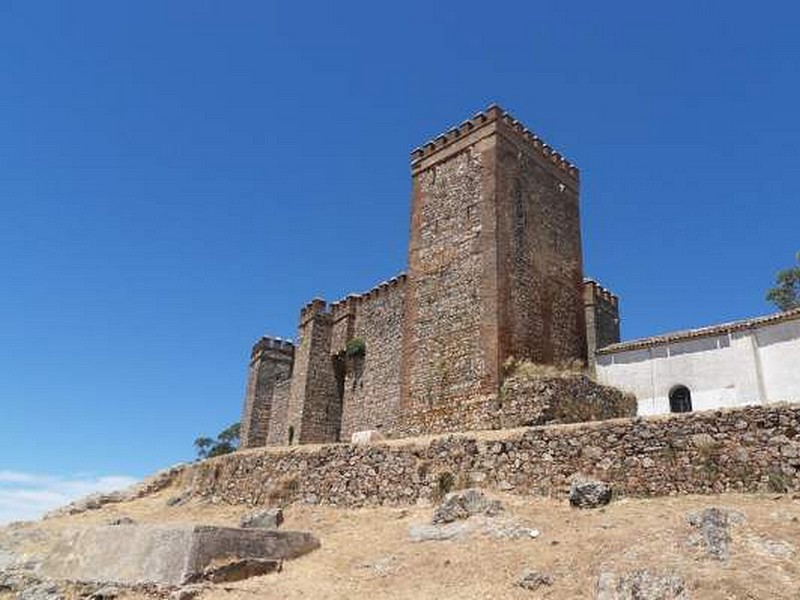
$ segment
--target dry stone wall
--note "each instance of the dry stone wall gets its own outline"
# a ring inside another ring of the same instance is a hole
[[[618,493],[639,496],[674,494],[800,490],[800,405],[774,405],[656,417],[623,419],[571,425],[557,425],[479,434],[465,434],[358,446],[349,444],[246,450],[193,465],[185,476],[195,495],[229,503],[263,505],[299,501],[343,506],[400,505],[430,499],[448,491],[450,481],[456,487],[475,486],[505,490],[518,494],[566,497],[571,478],[578,473],[610,482]]]
[[[574,374],[548,377],[526,378],[508,377],[504,383],[501,394],[472,399],[400,416],[396,426],[386,433],[389,437],[399,438],[438,433],[493,429],[504,429],[558,423],[571,423],[604,420],[621,417],[631,417],[636,415],[636,398],[615,388],[599,384],[584,375]]]

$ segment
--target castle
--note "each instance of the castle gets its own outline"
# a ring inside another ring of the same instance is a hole
[[[412,191],[408,270],[365,293],[352,295],[331,304],[315,298],[300,311],[297,344],[265,336],[252,348],[242,422],[242,447],[270,444],[317,443],[347,440],[356,432],[374,429],[389,435],[450,406],[495,394],[501,382],[503,362],[510,356],[547,364],[577,360],[593,364],[596,349],[619,341],[618,298],[583,275],[579,207],[579,170],[499,106],[492,106],[411,152]]]

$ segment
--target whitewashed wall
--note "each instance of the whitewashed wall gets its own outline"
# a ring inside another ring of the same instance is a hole
[[[597,356],[597,376],[600,381],[633,393],[637,397],[640,415],[670,413],[669,394],[676,385],[684,385],[690,389],[693,411],[788,400],[800,401],[800,317],[793,320],[755,326],[750,329],[723,333],[671,342],[655,342],[647,348],[620,351]]]

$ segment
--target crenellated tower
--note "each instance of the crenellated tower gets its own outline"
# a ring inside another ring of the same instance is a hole
[[[403,341],[402,404],[403,411],[424,410],[498,391],[503,361],[512,356],[546,364],[586,358],[586,338],[582,292],[582,257],[579,212],[579,174],[577,168],[496,105],[411,152],[412,195],[408,283]]]
[[[262,446],[266,444],[269,424],[272,414],[273,403],[276,387],[291,380],[295,348],[293,343],[285,340],[264,336],[252,348],[251,352],[242,420],[241,445],[246,448]]]

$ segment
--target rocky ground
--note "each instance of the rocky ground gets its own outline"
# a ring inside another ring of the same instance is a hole
[[[40,522],[10,525],[0,531],[0,599],[34,600],[89,598],[149,599],[154,598],[290,599],[359,598],[582,598],[602,600],[628,599],[800,599],[800,500],[789,495],[727,495],[670,497],[651,499],[616,499],[601,508],[577,508],[564,501],[479,492],[451,496],[439,507],[341,509],[297,504],[285,508],[282,528],[310,531],[321,540],[321,549],[282,564],[281,570],[232,583],[208,583],[181,590],[156,586],[125,589],[111,585],[68,584],[37,579],[37,564],[66,533],[89,526],[111,523],[194,523],[235,526],[252,509],[193,500],[178,502],[182,490],[173,486],[76,514],[63,514]],[[591,488],[576,504],[607,496]]]

